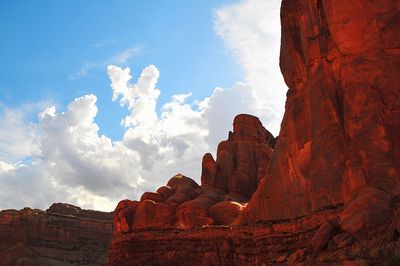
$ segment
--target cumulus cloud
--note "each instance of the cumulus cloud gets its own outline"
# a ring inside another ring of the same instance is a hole
[[[159,72],[155,66],[146,67],[135,84],[131,83],[131,76],[129,67],[124,69],[114,66],[108,66],[108,72],[110,77],[114,100],[119,99],[120,105],[128,108],[131,112],[124,120],[124,125],[128,127],[123,138],[124,145],[140,154],[143,169],[142,176],[146,176],[146,182],[162,185],[168,177],[180,171],[199,181],[200,173],[200,164],[202,155],[207,152],[214,152],[219,142],[227,138],[228,131],[232,129],[232,118],[239,113],[261,114],[263,120],[271,119],[271,112],[265,106],[259,105],[256,96],[252,87],[242,83],[237,83],[231,88],[216,88],[210,96],[204,99],[189,103],[190,94],[173,95],[171,101],[163,105],[159,116],[156,111],[156,102],[160,93],[156,86],[156,82],[159,76]]]
[[[119,169],[130,169],[138,163],[138,158],[135,152],[126,148],[119,142],[113,142],[107,137],[103,135],[99,136],[98,132],[99,128],[94,119],[97,113],[96,96],[92,95],[87,95],[76,99],[68,105],[68,111],[63,113],[55,113],[53,106],[50,112],[42,113],[38,127],[39,145],[39,157],[42,162],[49,163],[48,167],[53,170],[51,172],[52,176],[62,177],[63,184],[73,187],[82,186],[86,190],[97,194],[101,196],[109,195],[110,191],[124,191],[129,188],[135,188],[141,181],[141,177],[131,172],[119,171]]]
[[[31,123],[27,122],[25,115],[25,110],[14,110],[4,107],[0,111],[0,160],[7,160],[12,163],[16,163],[20,159],[30,156],[35,150],[36,144],[33,140],[33,131]]]
[[[112,65],[107,66],[113,100],[129,112],[120,122],[125,129],[122,140],[113,141],[108,137],[99,133],[99,126],[95,121],[98,110],[95,95],[85,95],[71,101],[65,112],[60,112],[54,105],[48,105],[38,113],[38,122],[34,123],[25,121],[23,112],[14,110],[3,112],[0,130],[0,208],[20,208],[27,206],[46,209],[52,202],[68,202],[87,208],[111,211],[122,198],[138,199],[144,191],[154,191],[178,171],[199,181],[201,169],[201,158],[205,152],[215,153],[218,142],[227,138],[228,131],[232,129],[232,119],[239,113],[248,113],[258,115],[268,129],[277,134],[282,113],[285,88],[278,68],[279,24],[276,20],[278,4],[272,1],[247,0],[218,9],[215,14],[215,29],[231,50],[246,74],[246,83],[238,82],[230,88],[215,88],[211,95],[203,99],[191,99],[191,93],[173,95],[170,101],[161,106],[156,105],[162,88],[156,88],[160,73],[156,66],[150,65],[143,69],[137,80],[132,80],[131,69]],[[134,54],[133,50],[121,56],[121,63]]]
[[[121,141],[113,141],[106,136],[99,134],[99,126],[94,122],[98,110],[95,95],[85,95],[72,101],[65,112],[58,112],[55,106],[49,106],[40,112],[38,123],[31,125],[32,131],[26,141],[37,144],[30,152],[32,161],[30,164],[13,164],[2,160],[0,164],[0,181],[7,189],[0,191],[0,204],[2,208],[30,206],[44,208],[52,202],[63,201],[77,204],[83,207],[104,210],[112,210],[120,198],[139,198],[142,193],[162,185],[177,172],[181,172],[199,181],[201,168],[201,159],[204,153],[215,150],[219,141],[227,138],[227,133],[232,127],[232,118],[239,113],[269,113],[260,110],[251,87],[239,82],[231,88],[216,88],[210,96],[204,99],[190,102],[191,94],[180,94],[172,96],[171,100],[161,107],[161,113],[156,113],[157,101],[160,91],[156,86],[159,75],[158,69],[151,65],[143,70],[137,81],[133,83],[130,69],[113,66],[108,67],[114,101],[119,100],[120,105],[129,110],[129,114],[123,119],[126,130]],[[25,124],[19,123],[20,131],[26,128]],[[26,153],[16,153],[22,156]]]
[[[157,119],[156,109],[156,100],[160,94],[159,90],[155,88],[159,75],[158,69],[153,65],[146,67],[142,72],[136,84],[131,85],[128,83],[131,78],[130,72],[130,68],[122,69],[120,67],[109,65],[108,68],[108,73],[111,80],[111,85],[113,92],[113,100],[121,98],[119,102],[123,108],[126,104],[131,112],[132,113],[123,120],[123,124],[125,127],[134,126],[140,124],[143,126],[146,125],[149,127],[153,125]]]
[[[143,168],[142,175],[146,177],[146,186],[151,187],[161,185],[171,176],[179,171],[195,178],[199,177],[199,162],[203,153],[209,148],[203,139],[208,133],[201,116],[203,112],[195,106],[185,102],[190,94],[174,95],[170,101],[162,106],[160,114],[156,112],[156,102],[160,93],[156,86],[159,75],[158,69],[152,64],[143,70],[138,80],[134,85],[130,83],[131,76],[129,67],[124,69],[114,66],[108,66],[108,72],[110,77],[114,100],[119,99],[120,104],[129,110],[130,114],[123,119],[126,130],[122,141],[125,146],[139,153]]]
[[[130,170],[138,167],[140,163],[138,154],[134,151],[127,148],[120,142],[112,142],[108,137],[98,134],[99,126],[93,121],[97,113],[96,97],[92,94],[77,98],[70,103],[66,112],[58,113],[54,106],[50,106],[39,114],[39,121],[34,127],[34,134],[29,140],[38,144],[31,157],[32,161],[29,165],[21,164],[16,166],[5,162],[1,163],[0,179],[3,186],[10,185],[10,190],[5,190],[0,193],[0,199],[2,206],[8,202],[13,202],[14,206],[22,206],[26,205],[43,208],[53,201],[67,201],[80,204],[85,207],[104,209],[112,209],[118,198],[122,196],[135,196],[142,179],[138,173]],[[15,193],[21,196],[15,198]],[[103,205],[106,200],[107,206]]]
[[[237,3],[225,6],[215,11],[215,16],[214,27],[216,32],[223,40],[227,46],[233,53],[239,64],[243,69],[245,74],[245,82],[252,86],[256,95],[260,105],[267,109],[269,113],[268,128],[273,134],[277,135],[279,131],[284,109],[285,95],[287,88],[283,80],[279,67],[280,33],[280,17],[279,13],[281,1],[271,0],[242,0]]]

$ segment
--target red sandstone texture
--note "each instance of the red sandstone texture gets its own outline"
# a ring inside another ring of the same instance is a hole
[[[38,265],[70,266],[81,265],[102,265],[107,253],[107,248],[111,238],[113,229],[112,218],[112,213],[107,213],[89,210],[85,210],[69,204],[57,203],[45,211],[35,209],[25,208],[21,210],[6,210],[0,211],[0,265]]]
[[[130,232],[136,229],[164,229],[168,228],[191,229],[214,225],[231,225],[241,212],[256,189],[261,179],[265,174],[272,152],[272,148],[275,142],[275,138],[262,125],[258,118],[243,114],[235,117],[233,124],[233,132],[229,132],[228,140],[221,142],[218,147],[216,161],[209,152],[203,156],[202,167],[201,186],[191,179],[180,174],[173,177],[169,180],[166,186],[161,187],[155,192],[145,192],[139,201],[124,200],[119,203],[115,211],[114,223],[116,235]]]
[[[345,209],[340,217],[340,223],[349,232],[360,235],[387,223],[393,215],[391,201],[399,198],[400,188],[400,21],[399,1],[334,0],[316,1],[295,1],[283,0],[281,9],[282,37],[280,64],[284,78],[289,88],[284,116],[278,141],[266,175],[240,220],[249,222],[285,219],[308,215],[323,209],[344,205]]]
[[[257,122],[246,122],[247,126],[235,127],[228,140],[219,144],[216,162],[209,153],[203,157],[202,186],[197,186],[181,176],[183,185],[163,187],[156,193],[145,194],[140,202],[124,201],[117,208],[115,221],[117,230],[111,246],[107,265],[165,264],[170,265],[382,265],[400,265],[400,72],[400,2],[396,0],[373,1],[365,0],[283,0],[281,9],[282,37],[280,64],[285,81],[289,88],[284,116],[278,141],[263,130],[258,130]]]
[[[165,229],[133,229],[132,232],[120,235],[113,240],[106,265],[264,265],[387,265],[399,265],[400,261],[399,256],[400,247],[396,241],[400,235],[394,230],[390,239],[390,231],[386,232],[371,239],[356,239],[347,232],[343,231],[336,223],[326,221],[336,221],[340,208],[316,213],[305,217],[294,219],[234,226],[215,226],[186,230],[173,228]]]

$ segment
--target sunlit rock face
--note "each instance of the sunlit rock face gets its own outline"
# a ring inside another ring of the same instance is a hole
[[[36,209],[25,208],[21,210],[6,210],[0,211],[0,265],[63,265],[67,266],[71,265],[102,265],[107,254],[107,248],[112,236],[113,227],[112,220],[112,213],[108,213],[89,210],[85,210],[73,205],[61,203],[55,203],[48,210],[43,211]]]
[[[155,192],[145,192],[139,201],[124,200],[120,202],[115,212],[115,234],[118,235],[140,229],[172,228],[187,229],[199,228],[214,225],[230,225],[239,215],[256,189],[261,179],[265,174],[273,149],[275,138],[262,125],[258,118],[250,115],[242,114],[235,117],[233,124],[233,132],[229,132],[228,140],[222,142],[218,145],[216,162],[209,152],[203,156],[202,167],[201,186],[191,179],[181,174],[176,175],[169,180],[166,186],[161,187]]]
[[[399,2],[394,0],[378,1],[358,0],[354,1],[336,0],[300,1],[283,0],[281,10],[282,32],[280,64],[285,81],[289,88],[287,95],[286,109],[279,137],[265,178],[254,195],[240,220],[244,222],[286,219],[308,215],[316,211],[344,205],[353,209],[353,214],[364,211],[373,215],[389,208],[389,199],[399,197],[400,137],[400,19]],[[356,199],[365,197],[365,193],[371,196],[371,201],[379,202],[376,206],[382,210],[377,211],[365,201]],[[351,230],[351,216],[347,210],[341,220]],[[357,209],[351,202],[356,201]]]
[[[288,89],[285,113],[278,139],[274,139],[260,124],[257,118],[249,116],[237,116],[234,121],[234,129],[227,140],[219,143],[216,160],[210,153],[203,157],[201,187],[181,175],[173,178],[166,187],[162,187],[155,193],[145,193],[140,202],[122,201],[117,209],[117,228],[126,228],[117,233],[110,247],[107,265],[130,265],[151,264],[186,265],[301,265],[386,265],[400,263],[400,29],[400,2],[393,0],[378,1],[356,0],[283,0],[281,9],[282,33],[280,65]],[[153,228],[141,226],[151,223]]]

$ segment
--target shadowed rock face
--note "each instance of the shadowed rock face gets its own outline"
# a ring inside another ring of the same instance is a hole
[[[139,229],[175,228],[184,229],[200,228],[205,226],[218,225],[230,225],[239,215],[255,190],[262,177],[265,173],[272,154],[272,149],[275,139],[262,125],[258,118],[250,115],[241,114],[235,117],[233,124],[233,132],[229,132],[228,140],[219,143],[217,151],[217,161],[208,153],[203,156],[202,167],[201,186],[191,179],[180,174],[173,177],[169,180],[166,186],[161,187],[155,192],[147,192],[143,194],[139,202],[127,200],[121,201],[116,209],[114,219],[116,236]]]
[[[113,226],[112,221],[112,213],[108,213],[89,210],[83,210],[80,208],[69,204],[55,203],[50,208],[45,211],[35,209],[25,208],[21,210],[6,210],[0,211],[0,265],[73,265],[102,265],[107,254],[107,248],[112,235]]]
[[[400,41],[400,2],[396,0],[373,1],[363,0],[283,0],[281,10],[282,32],[280,63],[283,76],[289,88],[284,116],[277,142],[260,125],[258,119],[248,116],[235,118],[233,132],[219,145],[216,160],[208,153],[202,159],[202,184],[200,188],[193,185],[184,188],[162,187],[157,195],[147,195],[159,199],[167,190],[178,205],[173,227],[162,231],[134,229],[134,233],[117,236],[110,247],[109,265],[133,265],[145,263],[163,264],[222,265],[267,265],[303,263],[309,265],[400,265]],[[233,226],[196,229],[199,225],[211,225],[221,223]],[[160,203],[160,216],[169,213],[169,209]],[[221,199],[222,195],[235,198],[238,204]],[[130,201],[128,205],[151,205],[142,201],[138,204]],[[240,205],[251,196],[248,205]],[[151,204],[158,205],[154,199]]]
[[[367,216],[381,215],[388,218],[390,199],[399,197],[400,137],[400,20],[399,1],[392,0],[380,1],[357,0],[353,1],[337,0],[284,0],[281,7],[282,37],[280,64],[285,81],[289,88],[284,116],[279,137],[265,178],[239,220],[247,222],[275,220],[299,217],[321,210],[344,205],[353,211],[346,211],[341,221],[349,231],[360,232],[383,222]],[[356,219],[375,221],[365,222],[364,229],[356,228],[360,223]],[[371,196],[370,201],[378,203],[367,206],[366,196]],[[368,217],[360,218],[361,212]]]
[[[229,139],[218,144],[217,155],[217,161],[214,161],[212,155],[208,153],[203,157],[201,182],[203,186],[208,185],[212,187],[221,189],[231,194],[249,198],[255,191],[261,178],[265,175],[269,160],[270,160],[275,142],[273,135],[264,128],[258,118],[250,115],[241,114],[234,118],[233,127],[233,132],[229,132]]]

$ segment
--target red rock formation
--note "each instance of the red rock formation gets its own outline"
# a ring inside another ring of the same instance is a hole
[[[131,233],[115,238],[109,250],[107,266],[146,265],[279,265],[292,265],[301,263],[297,265],[358,265],[362,263],[366,263],[363,257],[368,259],[368,264],[359,265],[397,265],[399,261],[395,254],[399,251],[395,241],[387,242],[383,236],[371,242],[367,241],[359,241],[353,244],[353,240],[348,234],[337,229],[333,230],[318,229],[319,225],[328,220],[334,220],[337,216],[337,210],[326,210],[314,215],[293,220],[269,222],[250,225],[205,227],[200,229],[182,230],[174,229],[152,230],[135,230]],[[310,241],[314,235],[319,235],[319,242],[327,246],[327,250],[315,252]]]
[[[229,132],[229,138],[219,144],[217,151],[217,161],[213,159],[212,155],[208,153],[203,156],[201,186],[191,179],[179,174],[170,179],[166,186],[161,187],[155,192],[147,192],[142,195],[140,202],[125,200],[120,203],[115,211],[115,234],[117,235],[129,232],[135,229],[164,228],[173,228],[188,229],[214,225],[230,225],[238,216],[254,191],[265,172],[272,153],[272,149],[275,139],[262,125],[258,118],[250,115],[241,114],[235,117],[233,124],[233,132]]]
[[[282,33],[280,64],[285,81],[289,88],[284,116],[278,141],[269,135],[254,118],[238,116],[235,120],[233,133],[219,145],[216,160],[208,153],[203,158],[202,187],[192,190],[188,202],[185,193],[178,195],[176,224],[163,230],[137,230],[115,238],[110,248],[109,265],[163,264],[176,265],[190,264],[197,265],[266,265],[303,263],[302,265],[400,265],[400,2],[396,0],[375,1],[359,0],[283,0],[281,9]],[[252,195],[248,205],[237,205],[233,201],[245,202]],[[218,224],[230,225],[238,214],[237,219],[228,227],[214,226]],[[214,225],[202,229],[198,225]]]
[[[235,228],[225,227],[210,227],[201,229],[189,230],[180,230],[172,229],[160,231],[137,231],[120,238],[111,245],[109,252],[109,259],[106,265],[117,265],[121,266],[134,265],[277,265],[276,260],[284,254],[286,255],[289,250],[296,250],[301,249],[301,243],[311,236],[311,232],[304,232],[295,236],[287,234],[279,234],[273,235],[270,227],[265,225],[256,227],[239,227]],[[286,257],[283,258],[282,265],[285,265]],[[300,258],[295,257],[299,261],[304,259],[304,257]]]
[[[217,150],[217,161],[215,162],[211,154],[207,153],[203,158],[202,167],[203,170],[201,180],[203,185],[209,185],[215,188],[219,188],[233,195],[240,196],[247,199],[254,193],[261,178],[265,175],[267,166],[272,154],[272,149],[275,143],[275,138],[262,125],[260,121],[257,117],[242,114],[235,117],[233,124],[233,132],[230,132],[228,140],[220,143]]]
[[[280,265],[293,265],[298,262],[302,265],[398,265],[399,261],[400,248],[396,241],[388,241],[385,234],[370,240],[355,241],[348,233],[342,231],[338,228],[328,228],[324,226],[319,229],[319,225],[327,223],[324,221],[337,219],[337,209],[332,209],[294,220],[283,220],[249,225],[231,226],[218,226],[187,230],[172,229],[154,230],[135,230],[131,233],[114,238],[113,242],[110,246],[107,266],[146,265]],[[313,245],[326,245],[326,250],[315,252]],[[396,231],[396,239],[400,235]]]
[[[286,109],[280,133],[267,175],[249,204],[240,220],[245,222],[275,220],[299,217],[327,208],[332,208],[345,204],[345,210],[341,220],[344,227],[353,233],[368,230],[370,226],[387,223],[388,219],[382,218],[378,220],[373,216],[380,215],[387,218],[390,211],[390,198],[398,198],[400,191],[400,20],[399,2],[394,0],[380,1],[358,0],[354,1],[336,0],[300,1],[283,0],[281,9],[282,31],[282,41],[280,63],[282,72],[289,89],[287,96]],[[356,221],[364,223],[363,228],[355,225]],[[370,196],[369,201],[362,199]]]
[[[35,209],[25,208],[19,211],[15,210],[6,210],[0,211],[0,265],[101,265],[104,261],[107,251],[107,247],[111,239],[113,227],[112,222],[112,213],[107,213],[82,209],[69,204],[55,203],[48,210],[44,211]]]

